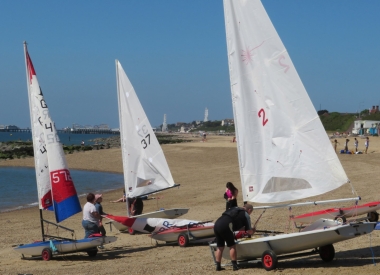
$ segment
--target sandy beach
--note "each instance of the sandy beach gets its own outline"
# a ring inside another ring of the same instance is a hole
[[[158,244],[146,235],[140,234],[134,236],[106,227],[107,234],[117,236],[119,240],[108,245],[94,258],[90,258],[84,253],[69,254],[55,257],[47,262],[40,259],[22,260],[20,254],[14,251],[12,246],[23,243],[28,243],[41,239],[40,225],[38,208],[34,207],[0,214],[2,223],[0,241],[0,274],[214,274],[215,270],[209,247],[205,245],[193,245],[184,249],[174,245]],[[163,208],[187,207],[191,209],[183,218],[198,220],[216,220],[224,210],[225,204],[223,197],[226,182],[231,181],[241,190],[236,144],[231,142],[232,137],[208,136],[208,142],[200,142],[200,138],[196,137],[193,142],[167,145],[162,146],[174,179],[181,186],[158,194],[144,202],[144,213]],[[375,230],[372,234],[335,244],[336,255],[332,262],[325,263],[316,255],[279,261],[278,269],[270,273],[288,274],[379,274],[379,267],[374,265],[374,260],[378,265],[380,258],[380,232]],[[380,137],[370,137],[369,154],[353,155],[338,155],[353,186],[362,199],[361,203],[379,200],[380,158]],[[108,149],[74,153],[66,156],[70,169],[78,169],[122,173],[122,162],[120,148]],[[339,206],[352,206],[353,202],[349,202],[342,205],[309,206],[295,209],[290,213],[288,209],[267,210],[258,225],[258,229],[283,231],[293,227],[287,216]],[[126,215],[124,203],[109,203],[122,195],[122,189],[103,194],[103,207],[105,212],[116,215]],[[348,183],[340,188],[322,196],[310,198],[303,201],[354,197]],[[74,229],[76,238],[80,239],[85,235],[81,225],[82,214],[80,213],[64,221],[61,225]],[[34,167],[34,158],[0,161],[0,166],[17,166]],[[253,264],[233,274],[269,274],[259,265]],[[257,210],[252,215],[252,221],[256,220],[262,211]],[[344,149],[344,139],[340,137],[338,149]],[[359,139],[359,149],[364,151],[364,139]],[[52,214],[44,212],[45,218],[54,222]],[[59,233],[51,225],[47,230],[51,233]],[[226,271],[219,273],[224,274],[232,272],[232,267],[226,267]],[[354,138],[350,137],[350,149],[354,149],[353,142]],[[241,193],[238,202],[242,206]],[[86,203],[82,197],[81,204]]]

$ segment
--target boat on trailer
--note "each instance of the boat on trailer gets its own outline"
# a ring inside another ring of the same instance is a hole
[[[116,216],[108,214],[104,216],[104,217],[121,224],[136,231],[149,234],[153,239],[168,242],[173,242],[177,241],[180,246],[183,247],[187,246],[191,242],[204,242],[211,241],[214,237],[214,233],[213,229],[214,225],[210,220],[205,222],[192,220],[182,219],[150,218]]]
[[[302,199],[327,193],[347,183],[356,194],[326,134],[325,130],[285,48],[260,0],[224,0],[224,9],[231,91],[243,197],[243,201],[264,204],[274,204],[267,206],[257,206],[253,209],[266,209],[280,207],[291,207],[315,204],[315,202],[306,202],[278,205],[280,203]],[[326,261],[332,260],[335,254],[334,243],[371,233],[376,226],[375,222],[360,221],[347,222],[331,219],[320,219],[321,215],[310,215],[306,218],[314,217],[310,225],[301,228],[299,232],[287,233],[259,234],[250,239],[241,239],[236,242],[237,256],[241,262],[260,258],[266,270],[276,269],[278,256],[299,252],[312,248]],[[338,199],[333,202],[360,201],[360,196],[352,198]],[[372,212],[374,208],[368,204],[361,209]],[[226,248],[223,253],[224,258],[229,259],[229,252]],[[216,244],[210,244],[212,253],[217,249]],[[329,203],[334,201],[323,201],[318,204]],[[338,212],[331,211],[335,216]]]
[[[66,162],[65,155],[56,130],[38,82],[35,70],[28,52],[26,42],[24,42],[24,46],[26,69],[28,93],[34,154],[40,218],[42,235],[42,241],[18,245],[13,249],[23,255],[34,256],[42,256],[42,260],[50,260],[54,254],[72,253],[82,251],[86,251],[90,257],[96,256],[98,251],[96,247],[112,242],[116,241],[116,237],[110,236],[104,237],[99,234],[91,237],[78,240],[45,234],[44,225],[48,224],[64,230],[74,236],[74,230],[62,226],[43,219],[42,210],[54,211],[56,222],[58,223],[82,211],[75,187]]]
[[[119,61],[115,60],[119,117],[121,143],[125,189],[127,196],[127,217],[132,217],[129,207],[128,198],[144,197],[145,196],[179,186],[173,179],[164,154],[142,106],[130,81]],[[133,216],[143,218],[176,218],[187,213],[189,208],[176,208],[174,209],[162,209],[154,212]],[[126,228],[123,224],[111,219],[111,224],[121,231],[128,230],[130,234],[135,234],[134,228]]]

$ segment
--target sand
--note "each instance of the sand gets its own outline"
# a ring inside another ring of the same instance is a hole
[[[157,244],[146,235],[142,234],[132,236],[107,227],[107,234],[117,236],[118,240],[102,249],[94,259],[83,253],[68,254],[54,257],[51,261],[47,262],[40,259],[22,260],[20,254],[14,251],[12,246],[41,239],[39,213],[38,208],[30,208],[0,214],[2,223],[0,241],[0,274],[213,274],[215,269],[209,247],[205,245],[194,245],[183,249],[175,245]],[[223,197],[226,182],[230,181],[240,186],[236,144],[231,142],[232,137],[207,136],[208,141],[203,143],[197,136],[192,143],[175,144],[162,146],[176,183],[182,184],[180,187],[157,194],[155,198],[144,202],[144,213],[163,208],[188,207],[190,211],[183,218],[199,220],[216,220],[221,214],[226,206]],[[379,268],[372,263],[380,261],[380,232],[375,230],[372,234],[335,244],[336,256],[333,262],[326,263],[321,260],[318,255],[280,260],[278,268],[271,273],[287,274],[379,274]],[[380,158],[380,139],[372,136],[368,155],[338,155],[357,193],[362,197],[362,203],[379,200]],[[70,169],[79,169],[122,173],[121,149],[109,149],[81,152],[66,156]],[[289,209],[267,210],[260,222],[257,229],[286,230],[289,225]],[[120,198],[122,194],[122,189],[103,194],[103,203],[104,211],[116,215],[126,215],[124,203],[112,203],[108,201]],[[350,185],[346,185],[327,194],[309,199],[314,200],[353,197]],[[84,232],[81,226],[82,214],[79,213],[60,224],[75,230],[75,236],[79,239],[83,237]],[[18,166],[33,167],[35,162],[32,158],[0,161],[0,166]],[[240,274],[252,273],[259,274],[268,274],[260,265],[254,264],[233,273]],[[331,206],[310,206],[291,210],[293,215],[323,209]],[[257,210],[251,215],[254,222],[262,211]],[[364,140],[359,138],[359,147],[363,150]],[[49,226],[49,233],[57,233],[54,227]],[[45,219],[55,220],[45,211]],[[231,266],[225,271],[220,274],[232,272]],[[340,138],[340,147],[343,147],[344,139]],[[353,138],[350,138],[351,147],[353,147]],[[375,255],[373,259],[370,247]],[[345,203],[346,207],[353,203]],[[86,203],[81,198],[81,204]]]

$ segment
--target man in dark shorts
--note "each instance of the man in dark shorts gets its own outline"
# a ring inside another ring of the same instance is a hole
[[[234,207],[224,212],[220,218],[216,221],[214,227],[214,231],[216,238],[217,245],[216,258],[216,270],[219,271],[225,269],[221,267],[221,261],[224,248],[226,243],[230,250],[230,256],[232,263],[234,271],[238,270],[236,246],[233,231],[238,231],[243,228],[246,230],[247,234],[251,235],[255,232],[255,228],[252,228],[251,222],[250,215],[253,211],[253,205],[247,204],[242,208],[238,207]]]

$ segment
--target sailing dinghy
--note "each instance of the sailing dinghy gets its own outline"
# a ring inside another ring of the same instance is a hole
[[[243,200],[258,203],[277,203],[301,199],[326,193],[349,182],[341,164],[328,139],[322,124],[283,44],[269,18],[260,0],[224,0],[224,9],[230,81],[242,188]],[[238,260],[248,260],[261,258],[264,268],[270,270],[276,268],[278,255],[291,253],[314,248],[324,261],[331,261],[334,257],[335,252],[332,244],[370,233],[374,230],[375,222],[362,222],[344,223],[329,219],[318,219],[300,232],[238,240],[236,244]],[[229,250],[224,250],[223,258],[229,258]],[[340,201],[357,200],[360,198],[340,199]],[[279,207],[288,207],[298,204],[284,204]],[[268,208],[280,206],[264,206],[255,208]],[[216,245],[212,243],[211,248],[216,250]]]
[[[46,223],[68,231],[73,235],[74,231],[65,227],[53,223],[43,219],[42,210],[47,210],[54,211],[56,222],[58,223],[82,211],[75,187],[71,178],[61,144],[53,121],[51,120],[48,108],[39,85],[35,71],[27,49],[26,41],[24,46],[29,103],[34,153],[38,198],[40,213],[42,236],[42,241],[16,246],[15,250],[23,255],[40,256],[45,260],[50,260],[54,254],[70,253],[84,251],[91,257],[96,256],[97,252],[97,247],[116,240],[116,237],[102,237],[100,236],[78,240],[59,237],[45,234],[44,229],[44,223]],[[49,241],[44,239],[49,237]]]
[[[174,181],[167,163],[164,154],[134,89],[132,85],[118,60],[116,60],[116,70],[119,118],[123,164],[124,180],[127,197],[127,212],[129,213],[128,198],[142,197],[154,193],[179,186]],[[178,209],[165,209],[136,216],[133,218],[157,218],[170,219],[179,217],[187,213],[189,208],[180,208]],[[105,218],[109,218],[114,226],[121,231],[129,229],[130,234],[134,234],[133,228],[128,229],[125,225],[113,219],[109,215]],[[124,216],[119,218],[123,220]]]

